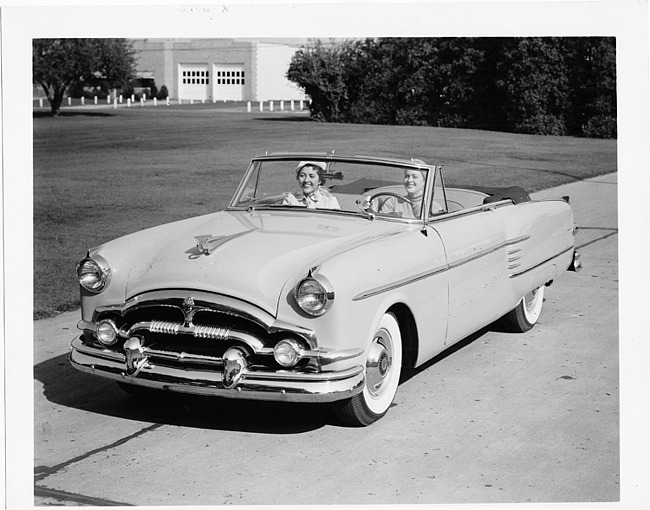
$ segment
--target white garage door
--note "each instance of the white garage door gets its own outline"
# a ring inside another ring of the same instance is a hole
[[[211,78],[209,68],[207,64],[181,64],[179,67],[179,99],[184,99],[203,100],[210,99],[211,85]]]
[[[216,100],[233,100],[240,101],[244,99],[244,89],[246,78],[242,65],[231,65],[215,64],[213,68],[214,82],[214,96]]]

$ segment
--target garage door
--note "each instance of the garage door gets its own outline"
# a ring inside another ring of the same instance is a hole
[[[181,64],[179,68],[179,99],[184,99],[203,100],[210,99],[211,85],[211,80],[209,68],[207,64]]]
[[[213,69],[214,77],[214,97],[218,100],[233,100],[240,101],[244,99],[244,88],[246,80],[245,73],[243,69],[243,65],[223,65],[215,64]]]

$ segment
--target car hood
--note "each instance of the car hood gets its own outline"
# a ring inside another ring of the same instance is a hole
[[[137,243],[137,256],[126,277],[125,300],[147,291],[167,289],[201,290],[235,297],[250,302],[275,315],[281,290],[289,280],[306,276],[308,269],[323,262],[341,252],[402,230],[404,225],[387,222],[372,222],[362,218],[338,214],[283,211],[257,212],[232,211],[219,213],[174,224],[167,230],[160,226],[149,237],[146,230],[131,240],[130,245]],[[209,238],[210,253],[204,253],[198,248],[195,236]]]

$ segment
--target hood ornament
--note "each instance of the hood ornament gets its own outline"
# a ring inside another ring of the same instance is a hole
[[[184,320],[186,325],[191,324],[194,313],[196,312],[195,307],[195,301],[191,296],[184,299],[181,306],[184,316]]]
[[[196,244],[201,253],[206,255],[210,255],[219,245],[219,241],[223,240],[223,236],[200,235],[195,237]]]

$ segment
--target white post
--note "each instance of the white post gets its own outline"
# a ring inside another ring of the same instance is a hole
[[[121,104],[123,101],[123,97],[121,93],[119,96],[119,103]]]
[[[290,105],[291,112],[292,111],[296,110],[295,109],[294,100],[291,100]]]
[[[263,110],[263,101],[260,101],[259,104],[259,111],[262,112]]]
[[[111,97],[110,92],[107,96],[106,101],[108,106],[109,105],[111,104]]]
[[[71,103],[71,97],[68,97],[68,104],[70,107]]]
[[[192,99],[190,99],[190,104],[191,106],[194,102],[194,100]]]
[[[113,101],[113,108],[116,109],[117,107],[118,101],[116,96]]]
[[[157,98],[155,97],[154,96],[153,101],[154,106],[157,106]]]
[[[97,96],[94,96],[94,104],[96,105],[98,103],[98,99]]]
[[[205,103],[205,99],[203,99],[201,101],[203,105]]]
[[[143,93],[143,101],[146,102],[147,98],[147,97],[146,93]]]
[[[282,99],[280,102],[280,110],[283,111],[284,111],[284,102]]]
[[[42,108],[43,106],[43,98],[39,98],[39,107]]]
[[[166,98],[166,105],[168,106],[170,105],[170,101],[168,95]]]
[[[251,103],[249,100],[247,103],[247,112],[250,113],[251,111]],[[42,104],[42,99],[41,102]]]
[[[129,98],[127,98],[127,107],[130,108],[131,106],[131,99]]]
[[[303,101],[301,98],[299,105],[299,108],[302,112],[303,108]]]
[[[83,95],[81,98],[81,105],[85,105],[85,98]]]
[[[135,97],[133,93],[131,96],[131,102],[135,102]]]
[[[269,107],[270,111],[273,111],[274,109],[274,103],[273,101],[269,101]]]
[[[145,102],[144,98],[141,98],[140,101],[141,107],[144,107],[144,102]]]

